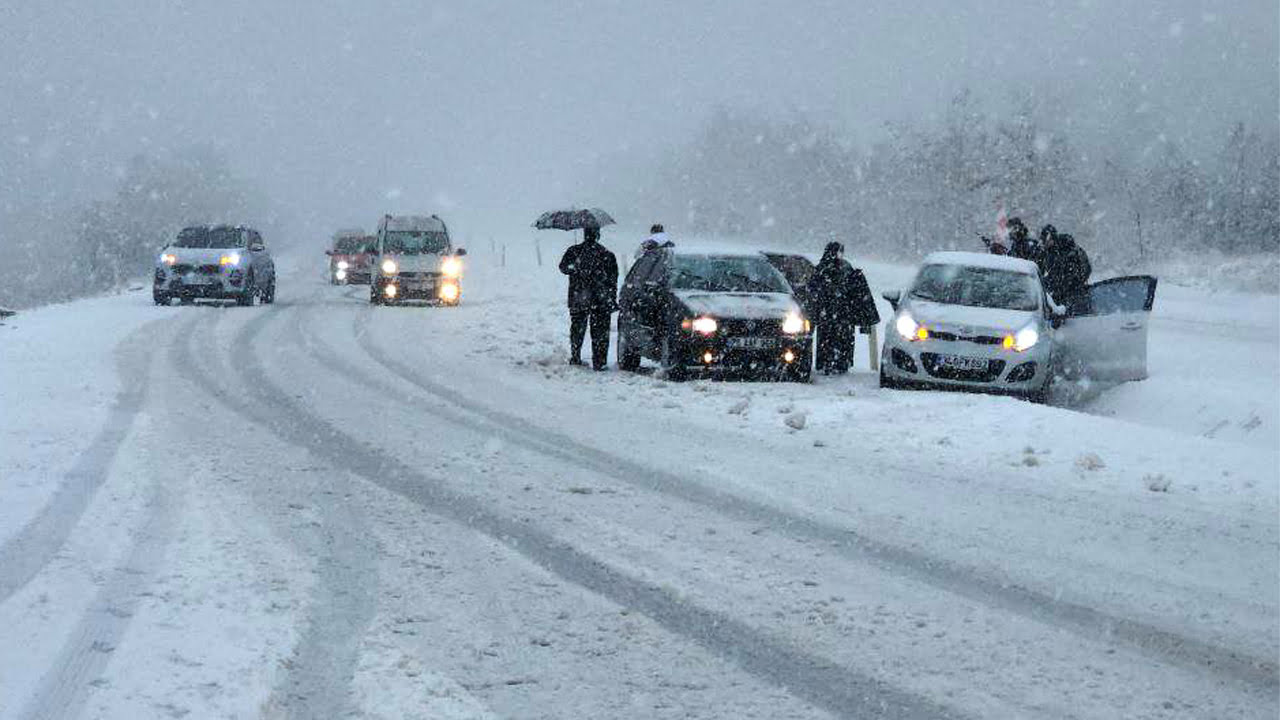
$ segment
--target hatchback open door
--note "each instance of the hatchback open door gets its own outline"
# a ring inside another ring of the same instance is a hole
[[[1158,279],[1150,276],[1131,276],[1105,280],[1088,286],[1088,296],[1070,305],[1066,315],[1055,334],[1060,372],[1069,377],[1084,377],[1095,380],[1117,382],[1145,379],[1147,375],[1147,347],[1149,322]]]

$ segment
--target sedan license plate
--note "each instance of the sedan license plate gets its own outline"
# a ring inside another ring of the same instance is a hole
[[[777,340],[773,338],[763,337],[729,337],[726,344],[729,348],[740,349],[774,349],[777,345]]]
[[[951,355],[938,355],[938,362],[939,366],[954,370],[975,371],[986,371],[988,368],[988,360],[984,358],[979,358]]]

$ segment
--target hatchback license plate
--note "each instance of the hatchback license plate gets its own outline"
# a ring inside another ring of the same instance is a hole
[[[939,366],[956,370],[979,371],[984,371],[988,369],[988,360],[983,358],[978,358],[950,355],[938,355],[938,362]]]
[[[773,338],[763,337],[730,337],[727,341],[727,346],[731,348],[742,349],[771,349],[777,347],[777,340]]]

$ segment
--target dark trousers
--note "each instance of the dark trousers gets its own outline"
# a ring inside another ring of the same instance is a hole
[[[580,359],[585,336],[589,324],[590,327],[592,350],[592,364],[594,368],[601,369],[607,366],[608,349],[610,338],[611,312],[604,310],[584,310],[571,312],[570,338],[572,359]]]
[[[856,332],[856,327],[842,323],[828,323],[819,323],[817,330],[816,367],[820,372],[842,374],[848,372],[853,362]]]

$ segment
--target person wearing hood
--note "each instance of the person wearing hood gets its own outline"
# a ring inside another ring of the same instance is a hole
[[[662,224],[653,224],[650,229],[650,235],[643,240],[636,253],[636,257],[639,257],[645,253],[663,247],[669,247],[673,245],[669,240]]]
[[[874,327],[880,320],[878,310],[868,284],[861,270],[855,269],[843,256],[844,248],[841,243],[832,242],[827,245],[822,258],[805,288],[811,303],[811,319],[816,325],[817,339],[816,368],[825,374],[844,374],[852,365],[857,327]]]
[[[599,242],[600,232],[598,228],[588,227],[584,229],[583,240],[567,249],[559,264],[560,271],[569,277],[567,302],[570,314],[570,364],[582,365],[581,352],[588,326],[591,334],[592,366],[597,371],[606,370],[610,335],[611,314],[617,310],[617,291],[618,269],[616,256]]]
[[[1023,221],[1018,216],[1008,220],[1009,240],[1007,254],[1013,257],[1037,262],[1041,252],[1041,248],[1036,241],[1029,236],[1029,230]]]

